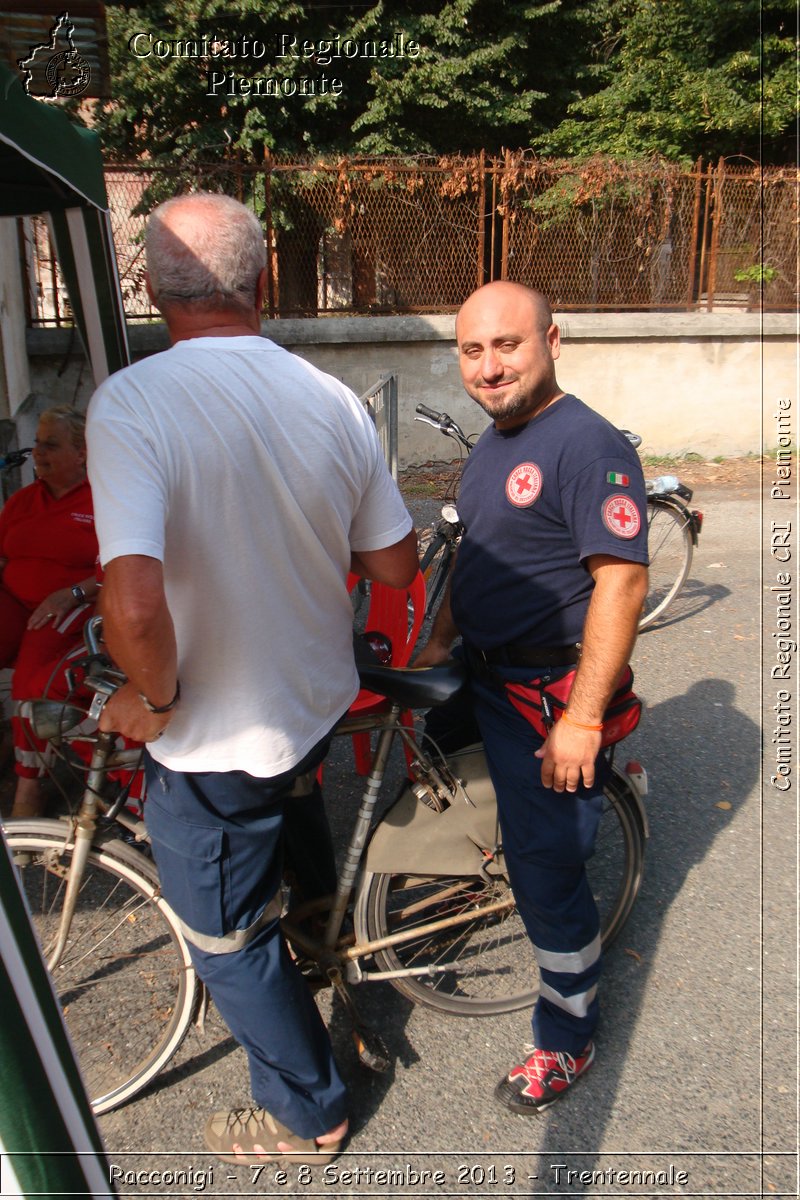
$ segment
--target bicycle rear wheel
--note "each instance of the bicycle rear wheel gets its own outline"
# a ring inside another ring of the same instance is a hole
[[[478,876],[455,878],[374,873],[364,880],[363,907],[367,936],[373,940],[415,928],[420,932],[414,939],[374,953],[377,967],[386,971],[426,968],[431,974],[403,976],[389,980],[395,988],[416,1003],[451,1014],[468,1016],[489,1015],[532,1006],[538,995],[538,969],[529,940],[506,878],[486,882]],[[609,782],[594,855],[587,865],[590,883],[598,905],[604,947],[608,947],[620,931],[633,906],[642,879],[645,831],[629,782],[615,773]],[[446,917],[467,916],[466,922],[445,930],[426,929]]]
[[[648,547],[650,560],[648,592],[639,624],[639,630],[646,628],[665,612],[685,583],[691,566],[693,551],[693,543],[690,514],[683,506],[664,498],[648,498]]]
[[[117,1107],[143,1089],[174,1055],[190,1026],[197,996],[196,979],[185,942],[172,912],[160,896],[156,868],[137,851],[115,841],[91,847],[65,951],[51,974],[95,1114]],[[70,829],[62,821],[8,821],[5,836],[18,871],[45,959],[50,956],[58,930],[74,846]]]

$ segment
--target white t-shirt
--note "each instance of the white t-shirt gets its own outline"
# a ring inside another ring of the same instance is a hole
[[[181,700],[164,735],[150,749],[169,768],[184,771],[244,771],[263,778],[284,772],[301,760],[346,709],[359,691],[352,650],[352,610],[345,584],[352,551],[372,551],[394,544],[408,533],[412,522],[385,464],[373,424],[356,397],[343,384],[261,336],[192,338],[107,378],[94,395],[88,412],[87,441],[101,563],[126,555],[145,555],[163,561],[167,601],[176,629]]]

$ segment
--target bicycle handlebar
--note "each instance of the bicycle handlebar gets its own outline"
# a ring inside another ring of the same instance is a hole
[[[85,645],[88,653],[93,656],[101,654],[100,642],[102,638],[103,617],[99,614],[95,614],[85,623],[83,633]]]
[[[89,716],[95,720],[99,719],[104,704],[127,680],[125,674],[115,667],[101,646],[103,621],[102,616],[96,614],[87,621],[84,627],[84,641],[89,657],[84,661],[87,671],[83,683],[95,693],[89,711]]]
[[[445,412],[438,412],[429,408],[423,404],[416,405],[416,412],[421,415],[413,419],[420,420],[431,425],[444,435],[451,437],[458,441],[469,451],[472,447],[469,439],[454,420]]]

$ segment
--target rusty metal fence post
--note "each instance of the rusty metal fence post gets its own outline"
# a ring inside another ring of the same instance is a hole
[[[501,251],[500,280],[508,280],[509,250],[509,236],[510,216],[508,200],[508,188],[512,170],[511,152],[506,150],[504,155],[503,172],[503,182],[505,187],[501,189],[501,201],[496,210],[496,214],[500,221],[501,233]]]
[[[707,311],[713,311],[715,300],[717,269],[720,235],[723,218],[723,191],[725,171],[725,159],[720,158],[713,179],[713,202],[711,212],[711,232],[708,273],[707,292]]]
[[[476,287],[480,287],[485,281],[485,259],[486,249],[485,226],[486,191],[486,159],[485,152],[481,150],[479,156],[479,160],[477,172],[478,180],[476,202],[477,228],[478,240],[476,266]]]
[[[265,154],[264,171],[264,199],[265,203],[264,220],[267,257],[267,309],[269,318],[274,319],[277,314],[277,264],[274,240],[274,232],[272,214],[272,166],[270,153],[268,149]]]
[[[704,294],[708,302],[708,279],[709,243],[711,228],[712,196],[714,171],[709,164],[705,185],[705,195],[700,236],[700,262],[697,295],[699,305],[701,304]]]
[[[695,165],[695,183],[689,263],[687,274],[687,285],[686,304],[687,310],[691,311],[694,306],[696,291],[698,284],[696,277],[698,253],[698,247],[700,235],[700,217],[702,193],[702,157],[699,157]]]

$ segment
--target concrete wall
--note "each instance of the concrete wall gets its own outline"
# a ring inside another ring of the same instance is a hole
[[[771,413],[780,397],[794,397],[797,389],[797,321],[795,315],[727,312],[687,314],[566,314],[557,318],[562,329],[562,351],[557,373],[561,387],[575,393],[618,425],[641,434],[644,454],[673,455],[695,452],[709,458],[762,451],[762,413]],[[360,395],[381,375],[395,371],[399,378],[400,465],[453,456],[447,443],[427,426],[412,421],[416,403],[448,411],[468,433],[480,431],[487,422],[480,409],[465,395],[460,383],[451,316],[408,316],[271,321],[264,324],[264,334],[344,381]],[[28,342],[33,390],[50,404],[76,398],[79,404],[87,402],[91,391],[90,374],[70,352],[68,334],[58,331],[29,331]],[[154,352],[167,346],[163,325],[131,326],[131,342],[135,357]],[[763,435],[766,448],[774,447],[772,422],[766,421]]]

